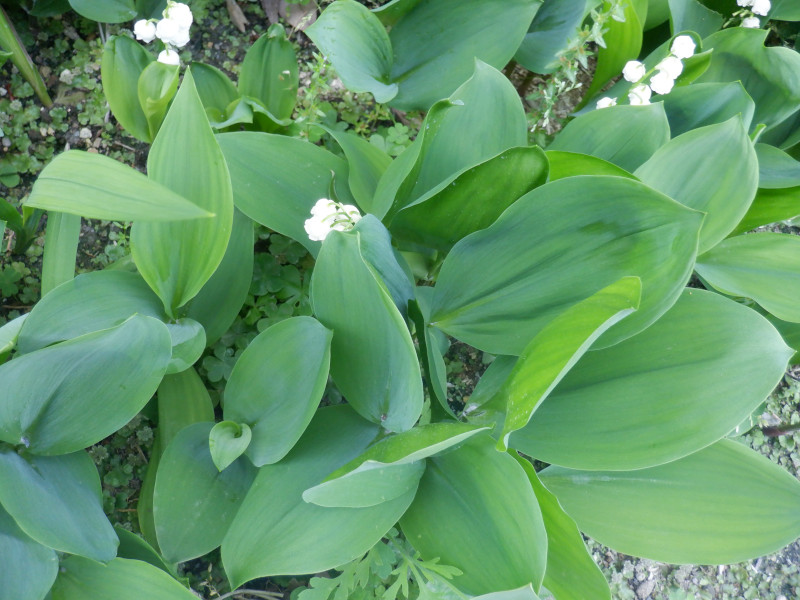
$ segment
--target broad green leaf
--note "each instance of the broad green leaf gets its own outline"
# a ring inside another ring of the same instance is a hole
[[[324,507],[366,508],[415,493],[420,479],[426,466],[424,461],[407,462],[390,466],[379,462],[367,460],[357,468],[343,477],[321,483],[303,492],[302,497],[304,501]]]
[[[698,253],[702,253],[712,248],[729,234],[745,215],[756,193],[759,178],[758,163],[755,151],[740,118],[736,116],[725,122],[696,129],[674,138],[655,152],[652,157],[635,171],[635,175],[644,183],[689,207],[706,213],[700,233]]]
[[[528,425],[511,436],[510,445],[537,459],[571,468],[624,470],[648,467],[680,458],[707,446],[728,433],[761,403],[781,379],[791,353],[774,327],[754,311],[713,293],[689,288],[668,312],[643,332],[613,347],[587,353],[541,405]]]
[[[20,353],[26,353],[89,333],[117,326],[136,314],[164,320],[165,316],[160,301],[138,274],[122,271],[103,270],[82,274],[58,287],[35,305],[19,334],[18,347]]]
[[[165,562],[163,558],[145,539],[117,524],[114,526],[114,530],[118,537],[120,542],[117,550],[117,556],[122,558],[139,560],[150,564],[169,574],[173,574],[175,569]]]
[[[186,312],[187,316],[201,323],[205,330],[207,346],[211,346],[223,335],[234,322],[245,302],[252,281],[254,257],[254,225],[252,220],[235,208],[231,234],[225,254],[218,268],[208,281],[188,305]]]
[[[139,101],[147,120],[150,139],[155,139],[167,112],[168,106],[178,89],[179,75],[180,68],[175,65],[168,65],[157,61],[150,64],[144,69],[139,78],[137,89]]]
[[[583,175],[607,175],[624,177],[635,179],[635,176],[614,164],[590,155],[578,153],[553,150],[545,151],[549,164],[549,182],[568,177]]]
[[[375,145],[354,134],[327,127],[320,126],[332,137],[341,148],[348,162],[349,170],[349,184],[351,192],[359,207],[365,212],[372,213],[374,209],[373,200],[380,178],[392,161],[390,157]],[[380,218],[384,215],[375,215]]]
[[[791,365],[795,365],[800,364],[800,324],[783,321],[767,313],[765,316],[776,328],[780,333],[784,340],[795,352],[794,356],[789,361]]]
[[[108,23],[120,23],[128,21],[136,17],[137,13],[134,0],[103,0],[103,2],[98,2],[90,0],[69,0],[70,4],[74,10],[82,16],[93,21]]]
[[[307,142],[279,135],[253,132],[237,132],[217,135],[217,139],[230,169],[235,206],[253,220],[279,233],[289,236],[305,246],[316,257],[321,243],[310,241],[304,227],[304,221],[310,217],[310,209],[319,199],[329,197],[332,177],[339,201],[349,203],[347,162],[321,148]]]
[[[531,585],[529,585],[518,589],[500,592],[495,592],[475,597],[472,600],[540,600],[540,598],[534,591]]]
[[[585,94],[582,104],[593,98],[611,79],[619,74],[628,61],[637,58],[642,47],[643,31],[644,23],[637,13],[636,1],[632,0],[623,7],[624,21],[613,19],[608,20],[603,35],[604,45],[598,48],[597,55],[597,63],[591,83]]]
[[[800,100],[800,77],[796,76],[800,68],[800,55],[788,48],[778,46],[764,47],[767,30],[732,27],[715,33],[704,40],[704,49],[713,49],[713,61],[698,82],[721,82],[740,81],[754,101],[756,106],[753,120],[755,124],[764,123],[768,129],[783,121],[796,111]]]
[[[587,3],[585,0],[545,0],[537,12],[522,42],[516,52],[514,59],[528,70],[537,73],[551,73],[556,70],[558,53],[567,47],[568,42],[573,38],[585,16]]]
[[[519,147],[510,149],[474,167],[461,172],[454,180],[439,185],[401,210],[391,222],[391,228],[396,236],[405,240],[444,250],[448,249],[459,240],[469,234],[487,227],[497,219],[504,210],[523,195],[547,181],[548,163],[544,152],[539,147]]]
[[[3,362],[3,356],[8,353],[17,346],[18,338],[21,328],[30,313],[26,313],[9,321],[0,327],[0,363]]]
[[[155,391],[165,372],[171,353],[169,332],[164,324],[152,318],[136,315],[116,327],[84,335],[16,358],[0,366],[0,378],[4,384],[0,392],[0,439],[14,445],[21,444],[38,454],[64,454],[85,448],[103,439],[124,425],[142,409]]]
[[[118,540],[102,508],[99,476],[93,461],[84,451],[58,456],[37,456],[26,453],[20,455],[14,448],[0,447],[0,503],[22,530],[31,538],[42,545],[55,550],[88,557],[98,561],[108,561],[115,557]]]
[[[179,432],[186,427],[195,423],[206,422],[211,422],[215,421],[214,408],[210,396],[203,382],[195,369],[191,368],[180,373],[165,376],[158,387],[158,437],[161,442],[161,449],[165,449]]]
[[[284,574],[317,573],[345,563],[366,553],[396,522],[411,502],[414,493],[368,508],[324,508],[302,501],[303,491],[320,483],[326,475],[363,452],[374,439],[380,427],[364,420],[345,405],[320,409],[299,442],[280,463],[261,467],[222,544],[222,559],[233,588],[256,577]]]
[[[434,289],[424,286],[415,288],[416,299],[408,303],[408,317],[414,323],[416,335],[428,390],[445,414],[455,419],[457,417],[447,402],[447,379],[446,366],[443,358],[449,346],[443,333],[428,324],[430,297]],[[436,411],[436,405],[432,404],[431,411]],[[445,338],[444,344],[440,343],[440,338]]]
[[[376,102],[385,103],[394,98],[398,91],[398,85],[391,82],[391,71],[393,59],[393,51],[389,36],[380,21],[363,5],[353,0],[338,0],[326,8],[314,24],[306,30],[306,34],[331,62],[345,85],[351,90],[357,92],[371,92],[375,97]]]
[[[35,182],[26,206],[98,219],[122,221],[172,221],[182,219],[199,219],[210,222],[208,218],[214,215],[163,185],[154,177],[148,177],[128,166],[103,155],[75,150],[70,150],[59,155],[45,167]]]
[[[611,600],[611,592],[607,581],[588,551],[574,520],[566,514],[556,498],[540,481],[531,463],[515,453],[513,455],[527,474],[541,510],[548,540],[547,563],[543,584],[557,600]]]
[[[142,561],[116,558],[106,566],[80,557],[69,557],[61,563],[60,572],[52,591],[52,600],[86,600],[90,598],[112,598],[119,600],[196,600],[196,596],[172,577],[155,566]]]
[[[72,280],[75,275],[75,264],[81,226],[80,216],[51,211],[48,215],[47,229],[42,266],[42,276],[41,291],[43,296],[62,283]]]
[[[399,189],[380,183],[376,192],[376,204],[381,207],[387,204],[383,196],[390,196],[389,203],[394,202],[389,218],[398,210],[429,193],[435,188],[449,184],[461,173],[513,147],[527,146],[527,121],[518,93],[506,77],[486,63],[475,61],[473,75],[447,99],[435,104],[428,113],[414,145],[418,146],[414,163],[405,174]],[[394,180],[390,176],[392,170],[398,168],[393,165],[384,173],[388,180]]]
[[[169,315],[174,317],[176,309],[194,297],[214,272],[221,261],[226,249],[232,225],[233,205],[230,179],[223,155],[215,140],[193,82],[191,72],[187,71],[186,75],[148,156],[148,171],[151,178],[187,198],[199,207],[215,214],[213,219],[169,223],[135,222],[131,230],[131,247],[135,263],[142,276],[161,299]]]
[[[625,277],[569,308],[547,324],[525,348],[495,400],[505,407],[506,413],[498,448],[506,450],[510,433],[526,426],[536,410],[568,372],[598,338],[612,326],[638,309],[642,291],[641,280],[637,277]]]
[[[452,578],[452,583],[465,593],[477,595],[504,589],[512,589],[532,583],[534,589],[539,589],[545,572],[547,545],[546,533],[539,507],[526,474],[511,456],[494,450],[494,441],[487,435],[479,435],[456,450],[430,458],[413,503],[401,520],[401,527],[407,539],[426,561],[438,557],[442,563],[456,567],[464,573]]]
[[[215,121],[223,120],[227,107],[240,98],[237,88],[225,73],[216,67],[202,63],[192,62],[190,66],[198,94],[210,120]]]
[[[160,459],[163,452],[162,444],[158,435],[152,445],[146,472],[139,491],[139,496],[136,507],[137,511],[137,518],[140,529],[145,540],[157,551],[159,550],[153,514],[153,498],[156,476]]]
[[[350,405],[361,415],[390,431],[403,431],[411,428],[419,417],[422,409],[423,391],[416,351],[405,323],[384,285],[363,256],[359,232],[344,233],[333,231],[325,240],[312,276],[311,297],[316,316],[323,325],[334,332],[331,348],[331,375]]]
[[[722,440],[711,446],[677,461],[660,466],[632,471],[578,471],[552,466],[539,473],[542,480],[583,532],[602,543],[624,553],[677,564],[725,564],[744,561],[773,552],[800,536],[800,483],[786,471],[759,454],[734,441]]]
[[[671,32],[675,35],[683,31],[695,31],[702,39],[720,30],[724,19],[721,14],[706,7],[699,0],[668,0],[670,24]]]
[[[643,293],[639,310],[610,329],[597,343],[607,347],[646,328],[676,301],[692,270],[702,214],[687,208],[636,181],[619,177],[584,176],[562,179],[533,190],[510,207],[491,227],[466,237],[455,246],[443,263],[434,293],[431,323],[449,334],[477,348],[496,354],[519,355],[541,329],[566,309],[625,276],[641,277]]]
[[[58,557],[54,550],[38,543],[25,534],[10,515],[0,505],[0,562],[3,566],[0,576],[0,598],[11,600],[42,600],[46,595],[58,573]]]
[[[319,404],[326,386],[331,358],[331,344],[332,332],[310,317],[301,316],[287,319],[270,327],[258,335],[240,356],[231,374],[225,391],[224,418],[229,421],[247,424],[252,431],[252,440],[247,449],[247,455],[256,466],[275,463],[286,455],[305,431]]]
[[[191,318],[182,318],[172,322],[168,322],[167,327],[171,336],[172,350],[172,357],[166,371],[167,374],[177,373],[188,369],[200,358],[206,346],[206,336],[202,325]]]
[[[399,84],[397,95],[390,103],[400,109],[427,109],[436,101],[453,93],[473,72],[475,59],[498,69],[503,68],[512,58],[523,39],[541,3],[537,0],[400,0],[399,4],[412,5],[403,17],[393,24],[389,33],[394,60],[391,66],[391,81]],[[381,17],[380,9],[375,13]]]
[[[210,432],[209,443],[212,459],[219,472],[225,469],[245,452],[252,438],[252,434],[249,426],[243,423],[235,423],[231,421],[222,421],[214,426]]]
[[[696,269],[699,275],[716,289],[729,295],[751,298],[766,310],[780,319],[800,323],[800,238],[795,235],[772,233],[759,233],[730,238],[699,257]]]
[[[606,160],[632,173],[670,139],[670,129],[662,103],[657,103],[646,106],[636,106],[620,105],[593,111],[578,117],[569,123],[556,137],[547,149],[587,154]]]
[[[209,437],[214,427],[213,423],[196,423],[181,430],[169,444],[161,456],[156,477],[153,504],[155,525],[160,549],[166,560],[173,562],[181,562],[206,554],[220,545],[256,474],[256,470],[245,457],[235,459],[223,472],[218,469],[209,450]]]
[[[800,163],[788,154],[773,146],[760,143],[754,145],[758,159],[759,171],[759,189],[779,189],[800,186]]]
[[[733,236],[743,233],[760,226],[787,220],[795,218],[800,215],[800,186],[781,189],[759,189],[748,211],[732,233]]]
[[[672,136],[677,137],[693,129],[724,122],[739,114],[746,130],[750,129],[756,105],[738,80],[730,83],[697,83],[692,85],[677,87],[669,94],[663,97],[663,106],[667,116]]]
[[[424,459],[435,455],[460,444],[474,435],[486,429],[465,424],[452,422],[440,422],[416,427],[404,432],[384,438],[356,458],[332,473],[320,484],[303,492],[303,499],[322,506],[370,506],[399,496],[415,488],[425,468]]]
[[[299,77],[297,60],[292,43],[288,41],[283,27],[279,24],[273,24],[248,50],[242,63],[239,77],[238,88],[241,95],[255,98],[271,113],[279,119],[287,119],[291,117],[296,103]]]
[[[795,21],[800,21],[800,7],[791,0],[773,0],[771,9],[769,12],[769,18],[774,20]]]
[[[148,122],[138,98],[138,81],[141,74],[148,65],[155,61],[155,57],[138,42],[126,36],[112,36],[105,45],[101,65],[101,76],[103,84],[103,92],[116,119],[129,134],[142,141],[148,143],[152,141],[149,132]]]

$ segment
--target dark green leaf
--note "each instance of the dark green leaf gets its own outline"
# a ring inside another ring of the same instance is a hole
[[[687,86],[676,87],[671,93],[663,97],[663,106],[667,116],[672,136],[677,137],[696,128],[724,122],[737,115],[741,116],[745,128],[749,131],[755,109],[755,104],[739,81],[727,83],[699,83]]]
[[[560,51],[566,48],[568,43],[575,33],[585,16],[587,4],[585,0],[546,0],[536,14],[521,44],[517,50],[514,59],[528,70],[537,73],[550,73],[558,69],[557,56]]]
[[[722,15],[708,8],[697,0],[668,0],[671,32],[675,35],[683,31],[695,31],[702,39],[721,29],[724,19]]]
[[[82,16],[94,21],[109,23],[120,23],[128,21],[136,17],[137,13],[134,0],[103,0],[103,2],[98,2],[90,0],[69,0],[70,4],[74,10]]]

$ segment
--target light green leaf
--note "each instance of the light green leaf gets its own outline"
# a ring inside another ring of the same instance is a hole
[[[747,213],[731,234],[736,235],[752,230],[760,226],[793,219],[800,215],[800,186],[778,189],[759,189]]]
[[[791,156],[776,147],[760,143],[754,145],[758,159],[759,171],[759,188],[766,189],[779,189],[800,186],[800,163]]]
[[[166,326],[155,319],[136,315],[116,327],[84,335],[16,358],[0,366],[0,377],[4,384],[0,392],[0,439],[14,445],[21,444],[38,454],[64,454],[85,448],[103,439],[124,425],[142,409],[155,391],[164,374],[170,358],[170,338]]]
[[[391,70],[393,59],[393,51],[389,36],[380,21],[363,5],[353,0],[338,0],[326,8],[314,24],[305,31],[307,35],[331,62],[344,83],[351,90],[357,92],[371,92],[375,97],[376,102],[382,103],[387,102],[394,98],[398,91],[398,85],[391,82]]]
[[[642,182],[687,206],[706,213],[700,233],[698,253],[702,253],[712,248],[729,234],[746,214],[758,187],[758,163],[755,151],[740,118],[736,116],[726,122],[699,128],[673,139],[656,151],[650,159],[636,170],[635,174]]]
[[[513,59],[532,72],[544,74],[554,72],[558,67],[557,59],[558,53],[567,47],[569,40],[574,36],[586,14],[587,2],[583,0],[545,0],[536,14],[522,42],[516,52]]]
[[[137,88],[139,102],[147,120],[149,137],[154,140],[167,112],[168,106],[172,100],[178,88],[180,67],[173,65],[168,65],[158,61],[148,64],[139,77]]]
[[[159,546],[164,557],[170,562],[181,562],[206,554],[220,545],[256,474],[256,470],[246,458],[234,458],[224,470],[218,469],[209,449],[209,436],[213,434],[214,423],[196,423],[181,430],[170,443],[161,456],[157,473],[153,501],[153,511]]]
[[[112,598],[119,600],[196,600],[196,596],[172,577],[156,567],[145,562],[117,557],[106,566],[78,557],[70,557],[62,562],[60,572],[52,592],[53,600],[85,600],[89,598]]]
[[[510,207],[492,226],[462,239],[445,259],[434,292],[431,323],[464,342],[494,354],[519,355],[538,332],[564,310],[625,276],[640,276],[643,292],[640,309],[605,333],[597,344],[605,347],[641,331],[667,310],[677,299],[691,272],[702,214],[686,208],[638,182],[620,177],[585,176],[562,179],[533,190]]]
[[[529,585],[518,589],[500,592],[496,592],[474,597],[473,600],[540,600],[540,598],[533,590],[532,586]]]
[[[225,253],[232,225],[233,205],[230,179],[223,155],[214,138],[192,79],[191,72],[187,71],[186,75],[148,156],[148,171],[151,178],[189,199],[199,207],[215,214],[215,218],[186,222],[156,223],[137,221],[131,229],[131,247],[135,263],[142,276],[162,300],[169,315],[174,317],[176,309],[194,297],[215,271]]]
[[[699,257],[696,269],[698,274],[715,288],[726,294],[750,298],[780,319],[792,322],[800,322],[800,238],[794,235],[773,233],[759,233],[730,238]]]
[[[179,432],[186,427],[195,423],[215,421],[214,407],[205,385],[195,369],[191,368],[179,373],[165,376],[158,388],[158,436],[161,441],[161,446],[164,450]]]
[[[235,423],[231,421],[223,421],[215,425],[210,432],[209,443],[212,460],[218,470],[222,471],[245,452],[252,438],[252,434],[249,426],[243,423]]]
[[[670,139],[670,129],[662,103],[655,103],[647,106],[636,106],[620,105],[593,111],[578,117],[569,123],[556,137],[547,149],[587,154],[601,158],[632,172],[642,164]]]
[[[155,61],[155,57],[138,42],[126,36],[112,36],[104,47],[101,65],[101,76],[103,84],[103,92],[115,117],[125,130],[137,139],[147,143],[151,141],[147,119],[138,98],[138,81],[141,74],[148,65]]]
[[[556,497],[581,530],[602,543],[624,553],[677,564],[723,564],[739,562],[774,552],[800,535],[800,482],[768,459],[734,441],[722,440],[711,446],[679,460],[660,466],[632,471],[578,471],[552,466],[539,473],[541,480]]]
[[[764,123],[768,129],[782,122],[795,112],[800,101],[800,77],[796,77],[800,69],[800,55],[791,49],[778,46],[764,47],[767,30],[732,27],[715,33],[704,40],[704,49],[713,49],[713,61],[698,82],[723,82],[740,81],[754,101],[756,106],[753,120],[755,124]]]
[[[105,0],[100,3],[90,0],[68,0],[73,9],[82,16],[93,21],[108,23],[120,23],[128,21],[136,17],[137,13],[134,0]]]
[[[20,330],[30,313],[26,313],[9,321],[0,327],[0,363],[3,362],[3,356],[16,347]]]
[[[552,593],[556,600],[611,600],[611,592],[603,574],[593,560],[573,519],[566,514],[556,498],[540,481],[531,463],[514,452],[515,457],[528,477],[542,512],[548,540],[547,563],[543,585]]]
[[[440,184],[401,210],[393,219],[390,226],[396,237],[443,250],[447,250],[459,240],[469,234],[487,227],[496,220],[505,209],[523,195],[546,181],[548,172],[548,163],[544,153],[539,147],[519,147],[510,149],[472,168],[462,171],[453,181]]]
[[[41,292],[43,296],[62,283],[72,280],[75,275],[75,264],[81,226],[81,220],[79,216],[52,211],[48,213],[47,230],[42,265],[42,275]]]
[[[288,41],[283,27],[279,24],[273,24],[248,50],[241,65],[238,86],[241,95],[255,98],[272,114],[279,119],[287,119],[291,117],[296,103],[299,77],[297,60],[292,43]]]
[[[216,67],[202,63],[192,62],[190,66],[198,94],[210,120],[219,120],[225,113],[228,106],[239,99],[240,95],[236,87],[226,74]]]
[[[448,416],[456,418],[455,413],[447,402],[446,380],[447,374],[443,356],[449,347],[449,342],[444,334],[428,324],[430,298],[433,288],[425,286],[420,286],[415,289],[416,300],[409,301],[408,310],[409,319],[414,323],[426,384],[431,395],[437,402],[440,409]],[[437,410],[437,405],[431,404],[432,412]]]
[[[494,451],[494,441],[487,435],[479,435],[456,450],[429,459],[414,502],[401,520],[401,527],[407,539],[426,561],[438,557],[442,563],[459,568],[464,573],[453,578],[452,583],[465,593],[479,595],[502,589],[511,589],[531,583],[536,590],[540,587],[545,571],[547,540],[541,513],[527,477],[522,469],[510,455]]]
[[[707,446],[728,433],[761,403],[780,380],[792,353],[772,326],[755,311],[710,292],[689,288],[668,312],[643,332],[613,347],[587,353],[540,407],[529,424],[511,436],[510,445],[537,459],[571,468],[620,470],[648,467],[680,458]]]
[[[12,448],[0,446],[0,504],[28,536],[44,546],[63,552],[85,556],[97,561],[109,561],[115,556],[118,540],[102,508],[99,476],[93,461],[84,451],[53,457],[19,454]]]
[[[206,335],[206,344],[211,347],[228,329],[236,319],[246,300],[252,280],[254,256],[254,225],[252,220],[235,208],[231,234],[225,254],[219,266],[212,276],[188,305],[186,315],[202,324]]]
[[[336,193],[341,202],[350,203],[347,163],[342,159],[321,148],[307,142],[279,135],[253,132],[237,132],[217,135],[217,139],[230,169],[235,204],[238,209],[255,221],[302,244],[316,257],[321,243],[310,241],[304,227],[304,221],[310,217],[310,209],[320,198],[329,198],[332,176]]]
[[[206,346],[206,336],[202,325],[193,319],[187,318],[182,318],[172,322],[168,322],[167,327],[170,333],[172,346],[172,357],[166,371],[167,374],[178,373],[191,367],[201,356]]]
[[[583,175],[611,175],[636,179],[634,175],[611,163],[599,158],[585,154],[553,150],[545,151],[549,164],[549,182],[568,177]]]
[[[505,407],[506,415],[497,449],[506,450],[510,433],[526,426],[536,410],[553,389],[599,337],[612,326],[638,309],[642,291],[641,280],[637,277],[625,277],[569,308],[547,324],[525,348],[504,385],[494,400]]]
[[[201,218],[206,222],[213,214],[163,185],[155,178],[150,178],[130,167],[103,155],[75,150],[68,150],[58,156],[46,166],[35,182],[26,206],[98,219],[122,221],[169,221]]]
[[[672,34],[676,35],[683,31],[695,31],[702,39],[721,29],[724,19],[721,14],[708,8],[697,0],[668,0],[670,27]]]
[[[256,577],[284,574],[317,573],[345,563],[363,555],[384,535],[406,510],[413,497],[412,493],[369,508],[325,508],[304,502],[302,496],[303,491],[320,483],[326,475],[364,451],[378,433],[379,427],[362,419],[346,406],[325,407],[319,411],[298,443],[280,463],[261,467],[222,544],[222,559],[233,588]]]
[[[334,332],[331,349],[331,375],[350,405],[363,416],[390,431],[403,431],[411,428],[420,416],[423,398],[422,383],[415,349],[406,325],[385,286],[364,258],[359,231],[347,233],[332,231],[325,240],[312,276],[311,296],[315,314],[322,324]]]
[[[256,466],[278,462],[289,452],[307,427],[319,404],[327,383],[330,362],[332,333],[313,318],[301,316],[287,319],[270,327],[258,335],[239,357],[229,379],[225,392],[224,419],[246,424],[252,429],[252,439],[246,453]]]
[[[7,600],[42,600],[46,595],[58,573],[58,557],[54,550],[38,543],[22,531],[12,517],[0,505],[0,562],[3,566],[3,570],[0,574],[0,598]]]
[[[749,132],[756,105],[738,80],[730,83],[696,83],[692,85],[677,87],[669,94],[663,97],[663,106],[667,116],[672,136],[677,137],[694,129],[727,121],[737,115],[741,115],[743,125]]]
[[[770,19],[790,21],[800,21],[800,6],[796,5],[792,0],[774,0],[769,14]]]
[[[406,13],[392,25],[389,34],[394,60],[391,66],[391,81],[399,84],[397,95],[390,103],[400,109],[427,109],[436,101],[453,93],[472,73],[476,59],[497,69],[503,68],[512,58],[523,39],[541,3],[536,0],[400,0],[400,10]],[[382,19],[382,8],[374,12]]]

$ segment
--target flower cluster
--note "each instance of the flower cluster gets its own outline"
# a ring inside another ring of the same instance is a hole
[[[746,9],[735,14],[742,17],[741,26],[747,28],[758,28],[762,25],[757,15],[762,16],[767,16],[771,8],[771,4],[770,0],[737,0],[737,5]]]
[[[326,198],[317,201],[311,210],[311,218],[305,221],[304,228],[311,241],[323,241],[332,230],[341,231],[349,231],[361,219],[361,215],[357,207],[350,205],[344,205]]]
[[[193,22],[193,16],[191,10],[186,4],[169,0],[160,20],[139,20],[134,25],[135,38],[148,44],[157,38],[164,43],[165,49],[158,55],[158,61],[166,64],[175,65],[180,65],[179,57],[175,48],[181,48],[189,42],[189,29]]]
[[[678,76],[683,72],[683,60],[694,55],[696,45],[691,37],[687,35],[682,35],[675,38],[671,46],[669,55],[658,63],[655,68],[648,71],[643,63],[635,60],[627,62],[622,72],[624,79],[635,84],[629,91],[628,100],[631,105],[645,105],[650,103],[652,93],[663,95],[670,93]],[[597,108],[605,108],[617,104],[616,98],[604,97],[597,102]],[[649,82],[645,84],[645,79],[651,75]]]

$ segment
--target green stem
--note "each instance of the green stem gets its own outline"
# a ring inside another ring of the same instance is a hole
[[[269,600],[279,600],[283,596],[277,593],[257,590],[243,589],[235,590],[218,597],[216,600],[225,600],[229,598],[233,598],[245,594]]]
[[[53,103],[47,92],[46,87],[39,72],[21,42],[13,26],[7,16],[4,10],[0,6],[0,47],[12,54],[11,59],[14,64],[26,80],[30,83],[41,102],[47,107],[51,107]]]

